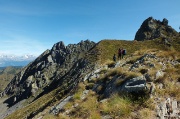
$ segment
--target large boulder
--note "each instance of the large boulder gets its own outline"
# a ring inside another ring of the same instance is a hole
[[[126,92],[139,92],[143,91],[146,87],[146,79],[142,76],[138,77],[137,77],[127,80],[121,87],[121,91]]]

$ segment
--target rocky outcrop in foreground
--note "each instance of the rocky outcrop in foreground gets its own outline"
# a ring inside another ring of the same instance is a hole
[[[178,32],[174,30],[171,26],[168,25],[168,21],[165,17],[162,21],[158,20],[152,18],[154,17],[150,17],[148,18],[144,21],[139,29],[136,34],[134,40],[142,41],[147,40],[151,40],[153,39],[162,37],[163,38],[168,38],[178,35]]]

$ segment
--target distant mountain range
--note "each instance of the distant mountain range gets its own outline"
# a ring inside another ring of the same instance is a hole
[[[0,67],[15,66],[24,66],[28,64],[29,62],[33,61],[36,57],[37,56],[31,55],[26,55],[18,56],[14,55],[0,54]]]

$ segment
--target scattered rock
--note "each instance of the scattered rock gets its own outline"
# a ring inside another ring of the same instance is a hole
[[[164,72],[160,71],[157,71],[156,75],[155,76],[156,79],[160,78],[164,76]]]
[[[82,101],[84,99],[85,99],[89,91],[90,90],[84,90],[82,95],[81,96]]]
[[[57,105],[52,107],[50,111],[50,113],[54,115],[58,115],[59,113],[63,108],[70,100],[73,96],[69,96],[66,98],[58,104]]]

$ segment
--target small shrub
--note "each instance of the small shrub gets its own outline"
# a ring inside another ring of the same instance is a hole
[[[110,81],[111,80],[113,76],[120,75],[124,74],[123,73],[123,70],[120,68],[114,68],[116,69],[111,69],[107,71],[107,73],[103,75],[99,78],[98,77],[97,81],[101,81],[105,82],[106,81]]]
[[[141,74],[136,72],[126,72],[125,75],[125,80],[128,80],[136,77],[141,76]]]
[[[140,72],[142,74],[144,74],[148,72],[148,69],[140,69],[139,73]]]
[[[94,83],[88,83],[86,86],[86,90],[92,89],[94,85]]]
[[[79,100],[80,100],[80,98],[82,94],[82,93],[85,89],[85,87],[83,83],[79,83],[78,88],[78,89],[74,95],[73,98]]]
[[[108,66],[110,69],[110,67],[114,67],[115,66],[115,62],[111,60],[107,60],[104,64]]]
[[[122,79],[117,79],[115,83],[115,86],[118,87],[122,84],[124,80]]]
[[[176,69],[180,69],[180,64],[178,64],[174,66]]]
[[[133,64],[137,61],[135,60],[130,60],[125,63],[129,64]]]
[[[101,85],[99,85],[96,89],[97,92],[100,93],[103,91],[104,87]]]
[[[176,79],[178,80],[176,81],[180,82],[180,77]]]
[[[180,62],[180,58],[176,60],[176,61]]]

